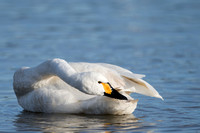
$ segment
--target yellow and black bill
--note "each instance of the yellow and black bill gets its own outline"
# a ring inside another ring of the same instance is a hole
[[[104,83],[100,81],[98,81],[98,83],[103,85],[105,92],[104,91],[104,96],[107,96],[108,97],[117,99],[122,100],[128,100],[125,96],[121,94],[116,90],[113,88],[109,82],[105,83]]]

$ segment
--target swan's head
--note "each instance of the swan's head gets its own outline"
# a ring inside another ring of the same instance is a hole
[[[79,86],[76,87],[78,88],[82,91],[88,94],[95,95],[107,96],[109,97],[118,99],[123,100],[127,100],[127,98],[121,94],[116,90],[112,87],[108,80],[102,74],[94,72],[86,72],[79,74],[78,79],[80,84],[75,84]]]

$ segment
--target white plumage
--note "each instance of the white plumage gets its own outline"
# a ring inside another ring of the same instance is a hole
[[[64,60],[60,59],[54,59],[52,60],[48,60],[37,66],[32,68],[24,67],[16,71],[14,75],[13,87],[19,103],[25,110],[36,112],[57,113],[74,113],[97,114],[131,114],[135,109],[138,101],[129,96],[130,93],[134,92],[142,94],[163,99],[156,90],[149,84],[142,79],[143,75],[133,73],[123,68],[114,65],[102,63],[69,63]],[[105,83],[109,82],[113,88],[117,88],[118,91],[129,100],[121,100],[104,96],[105,90],[103,86],[97,82],[101,81]]]

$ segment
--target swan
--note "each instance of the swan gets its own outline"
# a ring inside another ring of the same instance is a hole
[[[34,112],[57,113],[67,113],[76,114],[80,113],[89,114],[114,114],[118,115],[129,114],[133,113],[137,105],[138,100],[131,97],[130,94],[133,93],[138,93],[149,96],[163,99],[160,95],[152,86],[142,79],[146,75],[135,74],[128,70],[115,65],[108,64],[104,63],[91,63],[77,62],[79,63],[68,62],[62,59],[56,58],[44,62],[35,67],[23,67],[19,69],[14,73],[13,80],[13,88],[17,98],[19,105],[25,110]]]

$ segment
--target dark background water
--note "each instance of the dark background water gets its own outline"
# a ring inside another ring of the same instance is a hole
[[[168,0],[164,1],[154,0],[147,1],[125,0],[76,0],[72,1],[36,0],[31,1],[23,0],[1,0],[0,3],[0,132],[20,132],[24,131],[37,132],[68,132],[72,131],[91,132],[117,131],[136,132],[200,132],[200,73],[199,69],[200,63],[200,1],[196,0]],[[35,66],[43,61],[56,57],[62,58],[68,61],[103,62],[119,65],[134,72],[147,75],[145,80],[152,84],[160,93],[165,100],[164,101],[154,98],[133,94],[132,96],[139,99],[138,106],[133,115],[123,116],[107,116],[52,114],[35,113],[25,112],[18,104],[12,86],[12,76],[16,69],[25,66]]]

